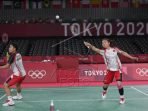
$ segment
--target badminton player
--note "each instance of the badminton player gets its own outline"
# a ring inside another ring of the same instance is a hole
[[[11,43],[9,47],[9,57],[7,58],[8,60],[7,59],[7,64],[3,66],[0,66],[0,69],[11,68],[13,73],[6,81],[4,84],[4,89],[7,96],[7,100],[6,101],[3,105],[4,106],[11,106],[15,105],[15,101],[14,103],[13,99],[21,99],[23,98],[21,94],[21,84],[25,78],[26,74],[26,72],[23,65],[22,60],[22,58],[20,54],[18,52],[17,54],[17,49],[18,49],[17,45],[13,43]],[[12,98],[10,88],[12,85],[16,85],[17,93],[17,95],[13,97]]]
[[[128,54],[128,53],[121,50],[117,48],[112,46],[112,44],[111,40],[110,40],[106,38],[105,37],[102,41],[102,45],[104,49],[99,49],[87,42],[84,42],[85,46],[90,49],[97,53],[98,53],[103,56],[105,63],[107,67],[107,74],[104,79],[104,83],[103,87],[102,98],[105,99],[106,97],[108,87],[111,82],[112,84],[113,79],[115,78],[117,82],[117,86],[119,91],[120,97],[120,103],[123,104],[125,103],[124,90],[122,84],[122,68],[120,60],[118,56],[118,54],[122,54],[124,56],[133,60],[139,61],[137,57],[134,57]]]

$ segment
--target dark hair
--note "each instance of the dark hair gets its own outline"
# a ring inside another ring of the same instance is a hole
[[[110,39],[106,38],[103,38],[102,41],[105,40],[107,40],[110,44],[111,47],[116,47],[116,45],[114,41]]]
[[[13,43],[10,43],[10,45],[12,45],[16,50],[17,52],[18,48],[17,44]]]

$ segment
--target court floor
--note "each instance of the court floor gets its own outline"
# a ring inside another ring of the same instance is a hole
[[[7,107],[3,107],[2,104],[6,98],[4,94],[3,89],[0,89],[0,111],[49,111],[50,103],[52,99],[54,101],[55,111],[148,111],[148,85],[146,86],[126,86],[125,89],[126,103],[123,105],[119,104],[119,96],[117,88],[113,86],[109,88],[108,94],[106,100],[102,100],[101,97],[102,88],[100,87],[74,87],[54,88],[34,88],[24,89],[22,93],[24,97],[22,101],[16,101],[15,100],[16,104],[15,106]],[[14,95],[16,91],[12,90],[13,95]]]

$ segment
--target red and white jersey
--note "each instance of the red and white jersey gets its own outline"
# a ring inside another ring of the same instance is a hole
[[[12,69],[14,75],[19,76],[25,76],[26,74],[26,72],[24,68],[21,54],[17,53],[15,54],[11,54],[8,61],[8,64],[10,64],[10,68]]]
[[[118,56],[118,52],[119,53],[123,52],[117,48],[109,48],[111,49],[100,50],[100,55],[104,56],[103,57],[108,70],[113,71],[120,71],[120,70],[122,67],[121,62]]]

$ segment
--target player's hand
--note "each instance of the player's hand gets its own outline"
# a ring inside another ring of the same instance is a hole
[[[84,45],[88,48],[89,48],[93,46],[89,43],[84,41]]]
[[[136,57],[131,58],[136,61],[139,61],[139,59],[140,58]]]

